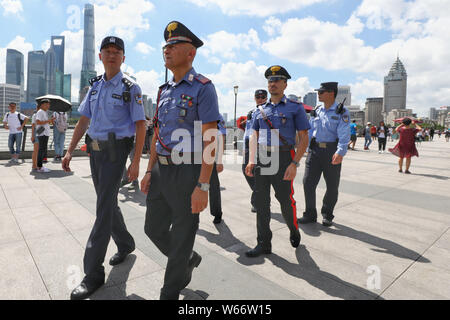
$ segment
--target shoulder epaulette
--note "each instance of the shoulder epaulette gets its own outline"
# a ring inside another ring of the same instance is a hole
[[[159,89],[163,89],[166,85],[167,87],[168,82],[167,82],[163,84],[159,87]]]
[[[211,80],[200,74],[199,74],[194,78],[198,81],[204,85],[210,82],[211,82]]]
[[[102,79],[103,75],[100,75],[96,77],[90,79],[89,82],[90,86],[93,86],[94,83],[100,81]]]
[[[124,75],[124,77],[122,79],[122,83],[124,83],[128,90],[132,88],[131,87],[135,84],[132,80],[128,78]]]

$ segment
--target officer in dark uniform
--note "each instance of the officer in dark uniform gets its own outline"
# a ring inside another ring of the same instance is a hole
[[[125,49],[123,40],[116,37],[106,37],[102,42],[99,56],[105,68],[105,74],[90,80],[91,88],[78,109],[82,116],[76,126],[71,143],[62,162],[62,167],[66,172],[70,172],[70,163],[73,152],[89,126],[88,134],[86,140],[90,157],[90,165],[97,198],[96,220],[87,243],[84,258],[84,271],[86,275],[80,285],[72,291],[71,299],[78,300],[87,298],[105,282],[105,275],[103,263],[111,236],[118,247],[118,252],[109,261],[110,265],[116,265],[124,261],[128,254],[135,250],[135,243],[133,238],[127,230],[117,199],[121,179],[126,163],[127,157],[133,146],[134,137],[136,134],[136,143],[134,159],[128,170],[129,181],[137,180],[139,172],[139,165],[145,137],[145,116],[140,87],[121,72],[120,68],[125,59]]]
[[[246,180],[252,191],[251,202],[252,209],[251,210],[252,212],[256,212],[255,202],[256,203],[254,190],[255,180],[254,176],[252,177],[245,174],[245,170],[249,162],[249,144],[251,133],[253,132],[252,127],[254,118],[254,114],[258,108],[257,107],[266,103],[268,94],[266,90],[260,89],[255,91],[255,97],[256,107],[249,112],[247,116],[244,138],[244,162],[242,166],[242,171]]]
[[[332,225],[332,221],[334,217],[333,212],[338,199],[338,190],[339,186],[341,169],[343,158],[346,155],[350,138],[350,120],[349,111],[340,104],[336,103],[335,99],[338,91],[338,82],[321,83],[321,88],[317,89],[319,96],[319,101],[324,103],[324,105],[312,111],[310,120],[311,128],[309,135],[311,139],[309,149],[309,153],[307,158],[304,179],[304,189],[306,209],[303,216],[298,222],[302,224],[317,222],[316,197],[316,188],[323,172],[327,190],[324,197],[321,211],[323,218],[323,225],[328,227]]]
[[[210,199],[210,214],[214,217],[213,224],[220,224],[222,220],[222,215],[223,215],[221,203],[221,194],[219,174],[223,172],[224,168],[223,163],[223,159],[224,149],[226,138],[226,132],[225,123],[222,116],[220,115],[221,120],[218,124],[218,132],[219,136],[218,143],[218,148],[219,152],[211,175],[209,195]]]
[[[282,66],[272,66],[267,70],[265,75],[268,80],[268,88],[271,95],[270,101],[260,106],[253,116],[254,120],[252,128],[253,132],[250,139],[250,156],[246,171],[247,175],[252,176],[255,168],[256,143],[259,143],[258,164],[255,171],[255,191],[257,215],[257,247],[245,253],[249,257],[256,257],[262,254],[271,254],[271,242],[272,234],[270,230],[270,186],[272,185],[275,191],[275,195],[281,206],[282,214],[290,231],[290,242],[293,247],[298,247],[300,242],[300,234],[298,228],[293,184],[300,161],[308,145],[308,132],[310,128],[303,105],[299,102],[287,99],[284,93],[287,86],[287,80],[292,78]],[[295,145],[297,136],[299,140],[299,145]]]
[[[220,120],[217,95],[214,86],[210,80],[199,74],[191,67],[198,49],[203,45],[202,41],[180,22],[172,21],[165,29],[164,36],[166,43],[163,50],[165,66],[173,72],[173,79],[162,85],[158,95],[157,110],[154,122],[155,127],[147,173],[141,182],[142,192],[148,193],[145,232],[163,254],[168,257],[164,281],[160,296],[161,300],[177,300],[181,290],[189,284],[193,269],[201,263],[201,256],[192,250],[199,222],[199,214],[208,206],[208,191],[215,158],[215,151],[207,156],[207,150],[212,149],[210,145],[217,140],[217,127]]]

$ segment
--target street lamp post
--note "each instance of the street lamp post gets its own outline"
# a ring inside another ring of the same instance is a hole
[[[235,101],[234,124],[234,149],[237,149],[237,137],[236,133],[237,129],[237,113],[236,115],[237,109],[237,96],[239,88],[238,86],[234,86]]]

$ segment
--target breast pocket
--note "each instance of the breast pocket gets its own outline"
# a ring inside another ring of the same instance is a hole
[[[177,121],[180,123],[191,122],[195,121],[197,118],[196,114],[197,114],[194,102],[192,101],[190,102],[180,102],[176,104],[176,110],[175,112],[177,117]]]
[[[115,99],[113,99],[109,106],[106,107],[107,113],[108,116],[111,121],[120,121],[126,119],[129,115],[129,105],[128,103],[124,103],[123,100]]]

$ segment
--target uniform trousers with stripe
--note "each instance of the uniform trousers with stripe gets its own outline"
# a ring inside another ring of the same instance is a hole
[[[265,175],[261,169],[270,165],[264,165],[259,162],[255,170],[255,205],[257,212],[257,240],[259,245],[266,249],[271,249],[271,245],[272,233],[270,229],[270,221],[271,217],[270,206],[270,186],[274,188],[276,198],[280,204],[283,217],[291,233],[298,230],[296,207],[296,203],[294,199],[294,194],[293,181],[287,181],[283,180],[287,168],[291,163],[296,153],[293,151],[283,151],[279,152],[279,165],[275,174],[269,175]]]
[[[196,234],[199,224],[199,214],[193,214],[191,208],[191,197],[197,184],[200,175],[201,165],[192,164],[168,165],[156,164],[152,171],[150,187],[147,197],[147,210],[144,231],[150,239],[164,255],[168,258],[161,295],[161,299],[178,300],[180,291],[188,284],[188,265],[193,249]]]

